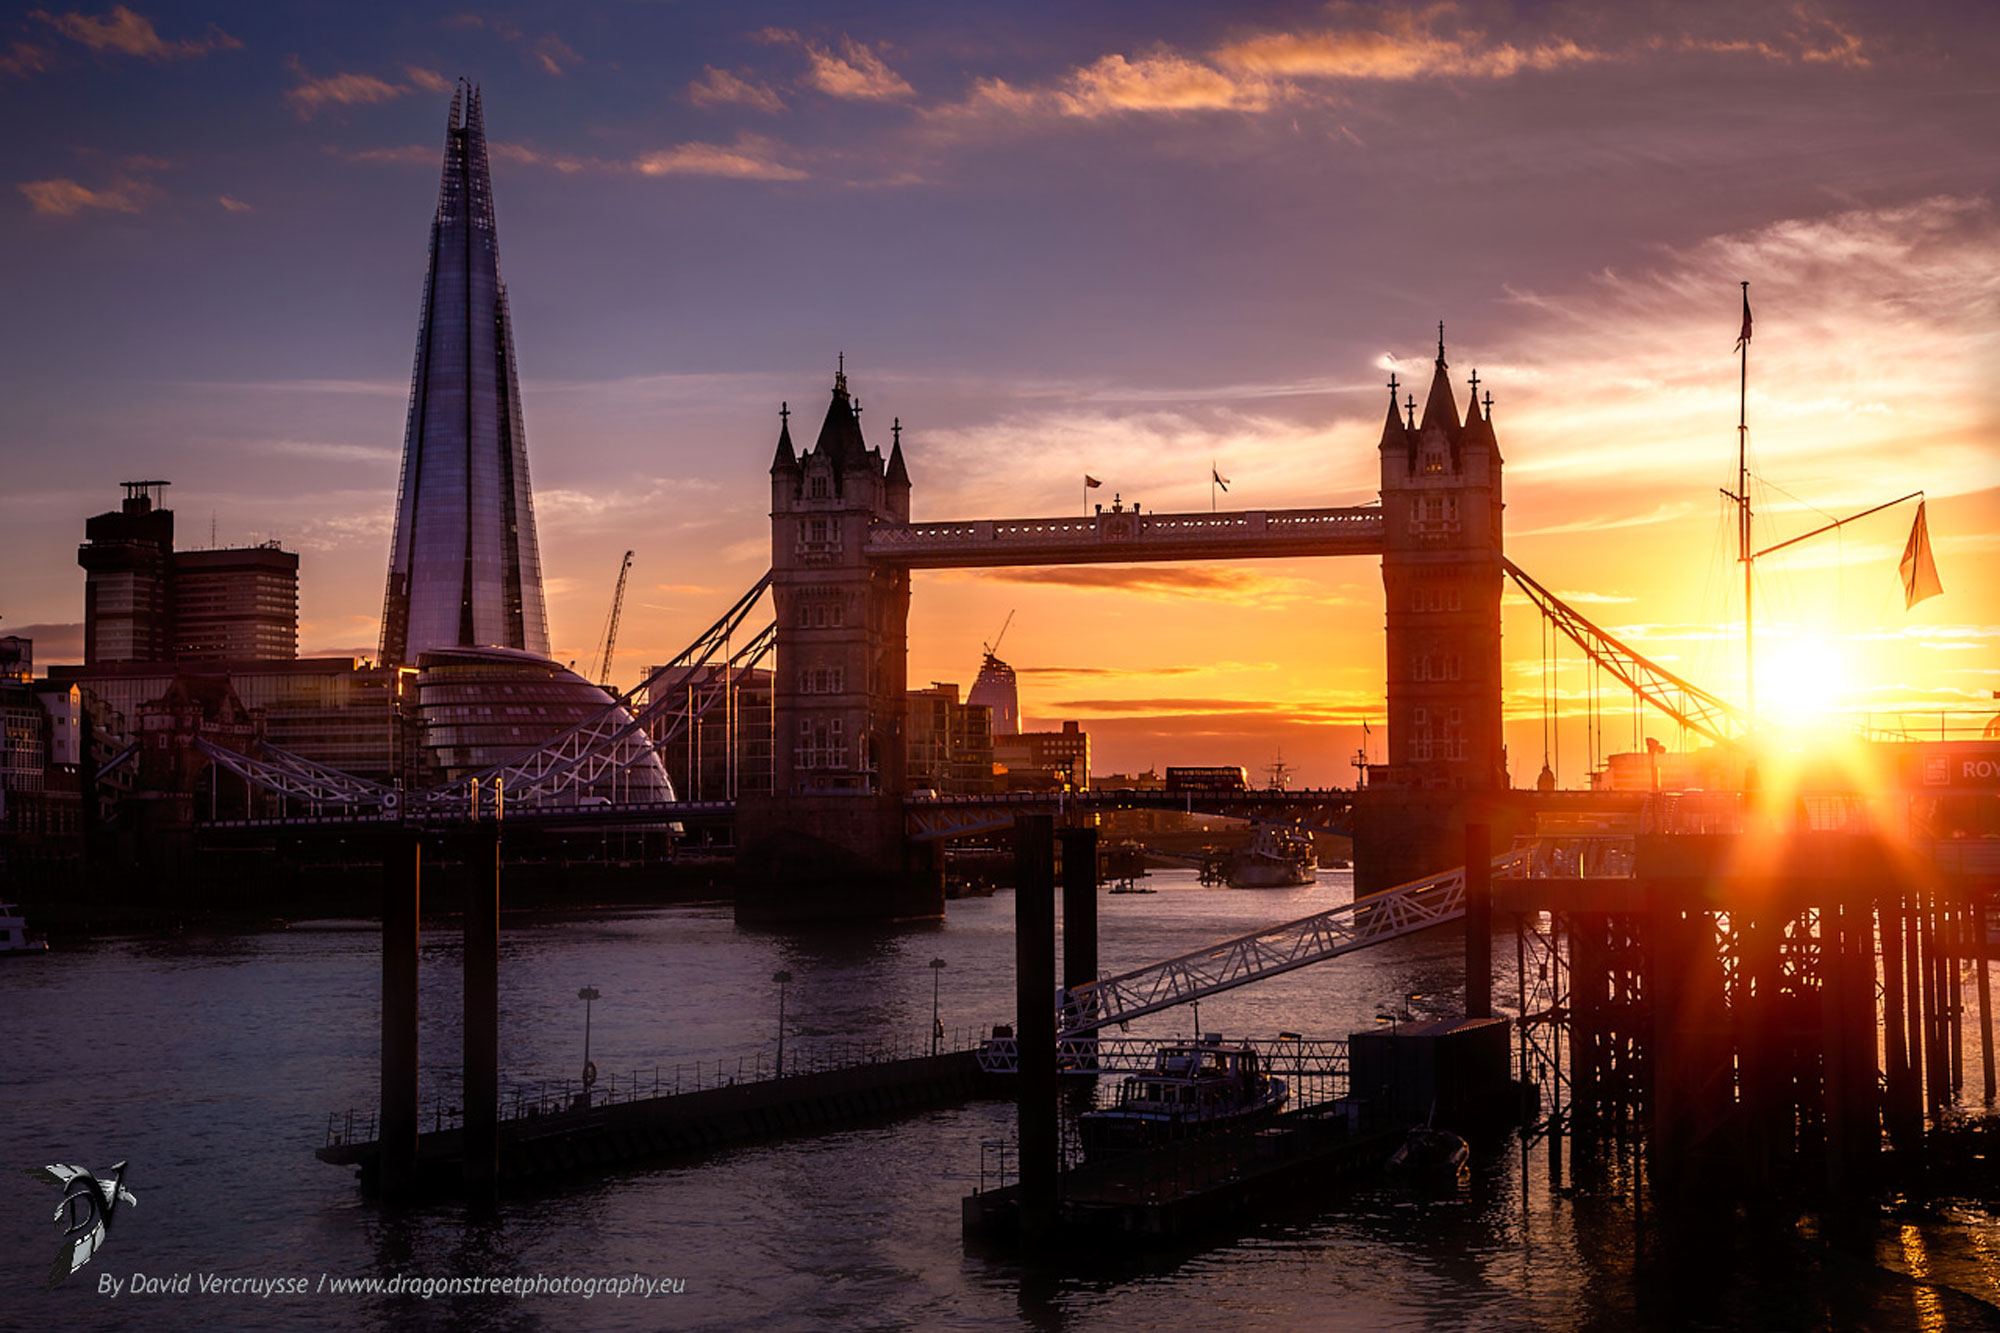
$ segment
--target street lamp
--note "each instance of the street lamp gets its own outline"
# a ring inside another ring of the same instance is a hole
[[[596,1069],[590,1058],[591,1005],[596,999],[601,998],[601,994],[595,987],[587,986],[579,990],[578,995],[586,1004],[586,1025],[584,1047],[584,1059],[581,1073],[584,1089],[583,1098],[587,1106],[590,1095],[590,1090],[596,1081]]]
[[[778,1018],[776,1067],[776,1076],[783,1077],[786,988],[792,979],[789,971],[781,970],[773,973],[773,981],[777,983],[780,989],[780,1000]]]
[[[933,1022],[931,1046],[931,1054],[934,1058],[938,1053],[943,1032],[939,1010],[939,988],[942,971],[947,965],[944,959],[934,958],[928,963],[933,972],[934,983],[933,1004]]]

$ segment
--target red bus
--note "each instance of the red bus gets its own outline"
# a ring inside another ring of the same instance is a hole
[[[1246,772],[1241,766],[1210,766],[1170,767],[1165,770],[1165,790],[1169,793],[1189,793],[1242,792],[1247,790]]]

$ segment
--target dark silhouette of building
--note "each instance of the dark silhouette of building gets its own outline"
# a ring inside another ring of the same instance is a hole
[[[991,734],[997,737],[1017,734],[1021,730],[1016,671],[1007,663],[989,651],[984,654],[980,671],[967,696],[967,704],[984,706],[989,708],[992,722]]]
[[[910,572],[869,562],[862,551],[871,523],[907,523],[911,487],[897,431],[889,458],[866,446],[842,361],[817,441],[802,457],[794,452],[786,409],[772,469],[772,596],[791,651],[779,655],[775,707],[775,792],[902,792],[905,788],[905,692]]]
[[[1367,775],[1370,789],[1471,792],[1502,790],[1508,785],[1501,707],[1502,461],[1490,417],[1477,403],[1477,375],[1473,376],[1474,396],[1461,423],[1450,382],[1441,327],[1433,379],[1419,420],[1413,397],[1398,405],[1392,380],[1390,407],[1379,446],[1385,544],[1382,560],[1386,615],[1389,758]]]
[[[161,481],[124,482],[126,494],[120,509],[91,517],[86,523],[86,540],[79,548],[78,561],[85,571],[85,665],[119,661],[170,661],[172,641],[172,600],[173,512],[157,506],[157,491],[169,483]]]
[[[949,795],[978,794],[993,791],[995,741],[990,707],[960,701],[956,683],[934,683],[927,689],[908,691],[907,738],[907,780],[911,788]]]
[[[648,721],[648,732],[677,793],[688,800],[725,800],[743,793],[768,794],[772,788],[772,673],[769,669],[737,667],[732,674],[720,664],[699,667],[648,668],[648,707],[657,702],[662,706]]]
[[[176,552],[173,562],[174,607],[173,656],[179,662],[294,659],[297,654],[298,581],[299,556],[270,542],[253,548]]]
[[[168,481],[123,482],[126,494],[120,509],[89,518],[77,558],[85,573],[85,665],[91,667],[126,662],[155,663],[289,660],[296,657],[298,556],[271,542],[255,547],[176,552],[174,548],[174,513],[159,505],[159,492]]]
[[[415,664],[427,650],[479,647],[512,648],[547,658],[549,646],[518,383],[505,285],[499,275],[496,228],[479,91],[462,84],[451,103],[412,383],[396,519],[386,590],[381,655],[387,665]]]

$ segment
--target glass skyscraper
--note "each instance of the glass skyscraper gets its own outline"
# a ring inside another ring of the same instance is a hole
[[[547,657],[549,644],[506,289],[498,272],[497,239],[479,91],[462,84],[452,99],[415,362],[384,614],[381,655],[384,665],[414,665],[427,650],[472,647],[511,648]]]

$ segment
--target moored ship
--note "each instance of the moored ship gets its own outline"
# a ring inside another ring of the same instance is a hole
[[[1152,1070],[1123,1079],[1115,1105],[1078,1116],[1079,1130],[1086,1155],[1103,1156],[1152,1148],[1218,1129],[1274,1116],[1284,1106],[1289,1092],[1285,1081],[1268,1076],[1255,1049],[1245,1042],[1227,1043],[1213,1033],[1198,1041],[1170,1043],[1159,1050]]]
[[[45,953],[48,948],[46,941],[27,934],[25,919],[16,905],[9,903],[0,903],[0,955],[23,955]]]
[[[1266,823],[1258,826],[1249,845],[1230,862],[1227,877],[1231,887],[1250,888],[1290,887],[1316,883],[1318,865],[1316,851],[1310,836],[1292,827]]]

